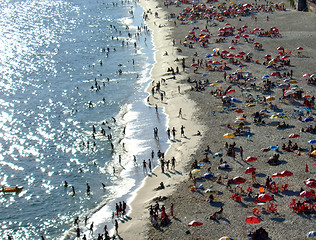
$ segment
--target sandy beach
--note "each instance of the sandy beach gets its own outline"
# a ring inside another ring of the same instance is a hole
[[[187,9],[187,13],[181,16],[184,20],[191,11],[192,4],[171,4],[167,7],[163,2],[151,0],[140,0],[141,4],[147,12],[146,22],[153,32],[153,39],[156,50],[155,57],[156,63],[152,71],[152,83],[147,90],[150,94],[148,101],[152,107],[163,107],[165,112],[169,117],[169,129],[176,128],[175,140],[171,135],[172,144],[165,156],[165,161],[176,158],[176,166],[174,170],[165,170],[163,174],[159,166],[149,175],[131,203],[132,210],[128,215],[130,220],[119,224],[119,237],[123,239],[218,239],[223,236],[228,236],[234,239],[249,239],[248,231],[263,227],[268,233],[270,239],[303,239],[308,232],[315,231],[315,213],[297,212],[290,205],[293,199],[302,202],[307,199],[300,197],[301,190],[312,190],[304,184],[304,180],[315,177],[315,158],[310,156],[312,143],[307,142],[316,138],[313,132],[305,130],[310,125],[314,126],[313,121],[302,121],[307,117],[314,118],[314,110],[309,108],[304,100],[312,101],[315,91],[314,85],[308,82],[316,70],[316,33],[315,14],[308,12],[299,12],[291,8],[287,2],[283,5],[270,4],[264,1],[241,1],[239,7],[249,3],[250,12],[243,13],[249,16],[220,17],[228,13],[223,11],[225,6],[236,6],[228,2],[219,1],[213,4],[202,1],[208,9],[217,9],[216,19],[209,20],[196,18],[181,21],[176,17]],[[157,204],[153,199],[160,196],[166,196],[167,200],[159,201],[160,208],[163,204],[171,221],[167,226],[154,227],[150,221],[148,208]],[[271,177],[278,188],[266,188],[266,179],[275,173],[289,170],[294,175],[287,177]],[[261,204],[256,198],[260,186],[265,193],[275,197],[271,202]],[[254,215],[260,219],[260,224],[251,224],[245,222],[246,217]],[[239,176],[247,181],[239,185],[230,180]],[[235,158],[229,152],[226,144],[234,144]],[[201,226],[187,227],[192,220],[203,222]],[[279,158],[275,164],[269,164],[268,159],[277,154]],[[255,175],[244,173],[248,167],[256,168]],[[209,218],[223,206],[223,212],[214,219]],[[209,199],[206,189],[213,193],[214,199],[211,203],[205,200]],[[151,95],[152,89],[159,81],[160,89]],[[231,28],[232,34],[223,35],[223,28]],[[196,16],[199,11],[206,14],[203,6],[195,9]],[[257,161],[245,162],[247,156],[252,156]],[[197,163],[190,179],[190,172],[195,159]],[[161,181],[166,188],[155,191]],[[170,213],[170,204],[174,203],[174,217]],[[194,186],[193,177],[197,178],[195,191],[189,190]],[[224,163],[230,166],[224,169],[217,168]],[[278,122],[288,124],[283,128],[277,126]],[[204,178],[204,174],[213,174],[211,178]],[[233,199],[236,190],[240,199]],[[181,126],[184,126],[184,135],[181,137]],[[272,204],[277,205],[276,209],[268,208]],[[287,148],[291,139],[290,148],[282,149],[284,144]],[[267,31],[273,35],[263,36]],[[259,213],[253,213],[254,208],[258,209]],[[296,134],[293,139],[288,137],[292,134]],[[254,49],[261,44],[262,49]],[[241,146],[243,150],[243,157],[240,153]],[[253,6],[265,6],[265,11],[260,7]],[[311,209],[314,202],[310,201]],[[183,60],[186,66],[183,70]],[[223,138],[226,133],[229,138]]]

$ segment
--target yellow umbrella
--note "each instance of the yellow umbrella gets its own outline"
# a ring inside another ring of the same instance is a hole
[[[233,133],[227,133],[223,135],[223,138],[231,138],[235,136],[235,134]]]
[[[215,86],[219,84],[213,83],[208,86]]]
[[[271,101],[275,100],[275,97],[271,96],[267,96],[269,97],[266,97],[266,101]]]
[[[200,170],[198,169],[194,169],[190,171],[192,172],[190,173],[194,174],[200,172]]]

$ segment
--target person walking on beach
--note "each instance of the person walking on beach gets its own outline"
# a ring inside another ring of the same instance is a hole
[[[175,161],[176,163],[175,157],[172,157],[171,162],[171,166],[174,171],[175,168]]]
[[[182,107],[181,109],[180,107],[178,117],[181,118],[179,117],[183,118],[182,113]]]
[[[118,222],[115,218],[115,231],[118,236]]]
[[[185,128],[182,124],[181,129],[181,137],[182,137],[186,136],[184,134],[184,128]]]
[[[149,171],[151,174],[152,170],[151,161],[152,160],[148,159],[148,165]]]
[[[172,130],[173,139],[175,140],[175,138],[176,130],[174,126]]]
[[[149,173],[147,171],[147,164],[145,160],[143,160],[143,168],[144,174],[145,174]]]
[[[170,214],[173,218],[174,214],[174,206],[173,202],[171,202],[170,213]]]
[[[167,131],[168,138],[169,140],[171,135],[170,134],[170,128],[168,128]]]
[[[240,147],[240,155],[242,161],[243,159],[243,149],[241,145]]]

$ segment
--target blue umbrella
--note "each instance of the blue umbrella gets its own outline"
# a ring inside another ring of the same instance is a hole
[[[316,140],[309,140],[308,143],[313,144],[315,144],[316,142]]]
[[[305,118],[301,121],[305,122],[309,122],[315,120],[311,117],[306,117],[308,118]]]
[[[273,67],[272,63],[271,65],[269,65],[265,68],[272,68]]]
[[[208,58],[212,57],[212,54],[206,54],[206,56],[204,57]]]
[[[316,231],[311,231],[307,233],[306,237],[311,237],[316,236]]]
[[[206,173],[205,175],[204,173],[204,178],[207,179],[208,179],[214,176],[214,174],[212,173]]]

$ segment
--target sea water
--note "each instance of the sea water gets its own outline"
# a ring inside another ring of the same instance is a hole
[[[156,166],[156,153],[159,149],[163,152],[167,150],[166,118],[161,109],[156,110],[147,104],[146,99],[148,95],[145,91],[150,81],[150,71],[154,62],[153,51],[150,32],[142,20],[143,9],[136,2],[123,0],[75,0],[0,0],[0,185],[5,186],[23,186],[23,191],[16,194],[0,194],[0,238],[5,240],[9,235],[16,239],[38,239],[43,236],[47,239],[75,239],[74,220],[79,215],[81,233],[86,232],[92,222],[94,223],[94,234],[90,234],[89,239],[95,238],[98,232],[102,233],[105,223],[110,230],[113,225],[111,217],[117,201],[127,202],[146,176],[142,169],[142,161],[151,158],[151,150],[155,151],[154,166]],[[153,127],[158,127],[160,140],[153,140]],[[87,195],[87,183],[92,191]],[[87,227],[83,222],[86,216],[88,217]],[[69,186],[64,186],[66,180]]]

